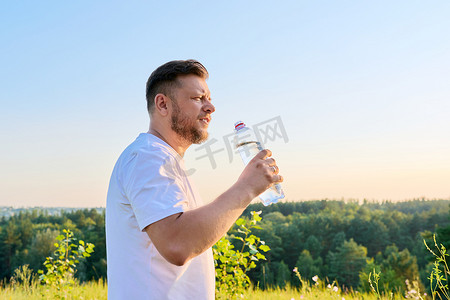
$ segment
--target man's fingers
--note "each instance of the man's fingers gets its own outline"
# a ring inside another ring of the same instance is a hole
[[[276,165],[276,162],[274,158],[268,158],[265,160],[266,162],[269,166],[273,166]]]
[[[271,167],[274,174],[278,174],[279,170],[278,166],[276,165],[275,165],[271,166]]]
[[[267,165],[265,167],[270,169],[271,176],[273,173],[273,178],[274,182],[279,183],[283,181],[284,180],[282,176],[277,173],[279,173],[279,169],[274,158],[269,158],[272,156],[272,152],[268,149],[264,149],[259,152],[255,157],[256,158],[261,159],[266,161],[263,163]]]
[[[282,175],[275,175],[279,177],[278,178],[277,183],[280,183],[284,181],[284,179]]]
[[[266,159],[268,157],[272,156],[272,152],[268,149],[263,149],[265,150],[262,150],[255,156],[258,157],[261,159]]]

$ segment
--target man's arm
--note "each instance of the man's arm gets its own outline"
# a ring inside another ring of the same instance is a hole
[[[179,214],[172,215],[148,226],[145,229],[160,254],[168,261],[173,264],[180,266],[185,264],[186,262],[202,253],[215,244],[229,229],[251,201],[253,199],[268,188],[272,184],[282,182],[283,178],[278,174],[278,167],[274,173],[275,160],[267,157],[271,156],[270,150],[263,150],[255,156],[253,160],[248,164],[235,184],[211,203],[207,205]]]

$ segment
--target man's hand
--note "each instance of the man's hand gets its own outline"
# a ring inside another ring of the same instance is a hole
[[[244,188],[248,194],[251,199],[253,199],[262,193],[274,184],[279,183],[283,181],[283,177],[279,173],[279,169],[276,164],[275,159],[271,158],[272,154],[270,150],[266,149],[259,152],[248,164],[238,179],[238,183],[242,183]]]

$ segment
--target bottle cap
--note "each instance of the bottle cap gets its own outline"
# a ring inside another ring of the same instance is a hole
[[[235,123],[235,130],[237,131],[243,128],[244,126],[245,128],[245,126],[244,122],[240,121],[239,121]]]

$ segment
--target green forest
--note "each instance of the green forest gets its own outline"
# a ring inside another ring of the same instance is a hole
[[[419,282],[422,287],[428,289],[429,283],[427,278],[432,270],[433,257],[424,245],[424,240],[430,245],[434,245],[433,236],[448,249],[450,248],[450,223],[449,208],[450,200],[426,200],[422,199],[402,202],[365,202],[329,200],[279,203],[266,207],[261,204],[251,204],[242,215],[249,218],[251,211],[261,211],[262,220],[254,233],[272,249],[265,253],[267,260],[259,263],[248,274],[254,285],[262,289],[270,287],[299,286],[292,269],[297,268],[303,277],[311,280],[315,275],[330,282],[336,281],[342,287],[355,290],[369,291],[368,275],[373,271],[381,272],[380,289],[404,291],[407,280]],[[42,263],[55,250],[54,241],[63,229],[70,229],[75,237],[95,245],[95,250],[89,258],[80,262],[76,275],[80,281],[106,279],[105,217],[103,209],[83,209],[61,210],[38,208],[20,210],[12,215],[4,213],[0,220],[0,279],[8,282],[16,268],[27,264],[35,272],[43,268]],[[241,241],[232,237],[238,234],[236,225],[228,233],[227,238],[239,249]],[[9,210],[2,208],[2,213]]]

